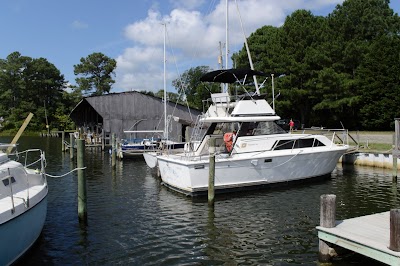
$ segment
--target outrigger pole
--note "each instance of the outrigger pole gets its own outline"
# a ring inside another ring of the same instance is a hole
[[[254,70],[254,68],[250,52],[244,30],[242,20],[239,9],[237,2],[237,0],[235,0],[236,5],[241,26],[243,35],[244,36],[244,40],[247,53],[251,69],[252,70]],[[257,95],[260,95],[259,87],[258,84],[257,79],[255,75],[253,75],[253,78],[256,90]]]

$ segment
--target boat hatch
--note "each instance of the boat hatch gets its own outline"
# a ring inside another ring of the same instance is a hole
[[[270,162],[272,162],[272,159],[270,157],[269,159],[265,159],[264,161],[265,163]]]
[[[16,181],[14,177],[12,175],[10,179],[10,176],[8,176],[3,179],[2,180],[2,181],[4,185],[4,186],[8,186],[10,184],[10,180],[11,178],[11,183],[15,183]]]

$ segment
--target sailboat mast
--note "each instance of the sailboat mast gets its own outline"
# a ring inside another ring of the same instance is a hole
[[[219,52],[218,61],[219,67],[221,70],[224,69],[224,63],[222,49],[222,44],[220,40],[219,45]],[[221,83],[220,85],[221,89],[221,93],[223,93],[224,92],[225,84]]]
[[[229,5],[228,1],[230,0],[226,0],[226,22],[226,35],[225,52],[225,69],[229,69],[228,63],[229,53],[229,12]],[[228,86],[227,82],[224,86],[224,92],[227,92],[228,90]]]
[[[164,70],[163,78],[164,88],[164,139],[168,139],[168,127],[167,129],[168,124],[167,119],[167,101],[166,82],[166,23],[163,24],[164,28],[164,44],[163,48],[164,54],[163,66]]]

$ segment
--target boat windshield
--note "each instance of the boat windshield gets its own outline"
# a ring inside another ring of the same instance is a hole
[[[262,122],[244,122],[238,123],[240,122],[228,123],[213,123],[208,130],[207,135],[221,135],[227,132],[237,132],[237,137],[244,136],[265,135],[278,134],[282,134],[287,132],[280,127],[275,122],[271,121],[264,121]]]
[[[274,122],[272,121],[265,121],[263,122],[257,122],[257,127],[255,127],[253,131],[253,135],[266,135],[279,134],[283,134],[287,132],[284,130]]]

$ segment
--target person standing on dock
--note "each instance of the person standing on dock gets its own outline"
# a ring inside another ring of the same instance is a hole
[[[292,132],[294,127],[294,123],[292,119],[290,119],[289,126],[290,128],[290,132]]]

